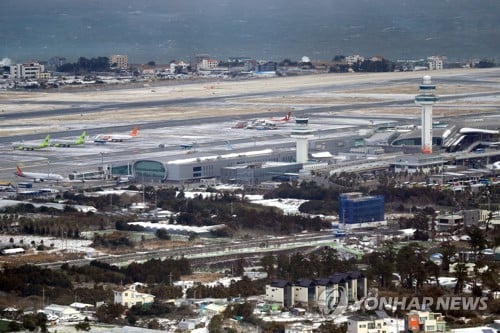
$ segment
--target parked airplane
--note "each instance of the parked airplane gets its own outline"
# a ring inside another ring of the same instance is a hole
[[[51,146],[58,147],[71,147],[85,144],[86,135],[86,131],[83,131],[81,135],[74,141],[68,140],[61,140],[54,142],[51,143]]]
[[[49,140],[50,142],[50,134],[48,134],[42,142],[43,143],[32,145],[22,143],[18,144],[14,144],[14,146],[13,148],[17,150],[28,150],[32,151],[33,150],[45,148],[49,146],[50,145]]]
[[[19,177],[27,178],[31,178],[34,182],[55,181],[59,181],[64,180],[64,177],[58,174],[49,173],[49,172],[45,173],[31,172],[23,172],[19,166],[16,167],[16,171],[14,174]]]
[[[235,124],[232,128],[235,129],[243,129],[247,127],[248,126],[248,122],[246,121],[239,121],[239,122]]]
[[[192,150],[194,148],[194,144],[180,144],[179,147],[182,150]]]
[[[284,117],[280,118],[271,118],[270,121],[273,122],[289,122],[291,117],[291,112],[289,111]]]
[[[125,141],[130,140],[137,136],[138,132],[138,128],[136,126],[130,133],[126,134],[99,134],[94,138],[94,142],[97,143],[117,142],[121,142]]]
[[[253,120],[250,124],[249,124],[244,128],[251,129],[257,129],[261,130],[276,129],[276,126],[282,125],[290,121],[291,117],[291,112],[288,112],[284,117],[280,118],[262,118]]]

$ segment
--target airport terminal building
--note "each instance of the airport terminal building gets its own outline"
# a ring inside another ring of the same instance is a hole
[[[265,149],[263,150],[231,153],[218,155],[202,156],[198,156],[180,159],[172,159],[172,157],[165,157],[165,159],[150,159],[137,160],[128,165],[115,165],[111,167],[111,172],[112,176],[117,176],[132,175],[137,181],[152,182],[187,183],[200,181],[201,179],[214,178],[221,178],[224,168],[229,168],[239,166],[261,165],[268,162],[278,163],[279,167],[275,164],[271,171],[275,173],[295,171],[302,167],[295,163],[295,149]],[[226,174],[229,178],[232,171],[227,171]],[[248,179],[248,175],[245,177],[241,176],[243,181],[243,178]],[[260,174],[257,175],[261,178]]]

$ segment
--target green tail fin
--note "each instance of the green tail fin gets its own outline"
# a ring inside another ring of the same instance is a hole
[[[86,131],[83,131],[79,138],[77,139],[75,143],[78,144],[83,144],[85,143],[86,135]]]
[[[50,134],[48,134],[45,138],[43,142],[40,145],[40,147],[48,147],[49,145],[50,138]]]

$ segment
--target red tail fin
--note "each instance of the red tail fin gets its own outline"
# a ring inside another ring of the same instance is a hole
[[[133,137],[137,136],[138,132],[138,128],[136,127],[135,126],[131,132],[130,131],[130,136],[134,136]]]
[[[288,112],[284,119],[285,121],[289,121],[290,120],[291,112]]]
[[[16,173],[17,175],[22,177],[23,175],[24,177],[24,174],[18,165],[17,167],[16,165]]]

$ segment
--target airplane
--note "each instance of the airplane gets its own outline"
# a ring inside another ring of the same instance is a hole
[[[130,133],[126,134],[99,134],[94,138],[94,142],[97,143],[117,142],[121,142],[125,141],[130,140],[137,136],[138,132],[138,128],[134,127],[132,131]]]
[[[182,150],[192,150],[194,148],[194,144],[180,144],[179,147]]]
[[[247,127],[248,126],[248,122],[246,121],[239,121],[239,122],[235,124],[232,128],[235,129],[242,129]]]
[[[251,129],[257,129],[261,130],[276,129],[276,126],[282,125],[290,121],[291,117],[291,112],[288,112],[284,117],[280,118],[255,119],[249,124],[244,128]]]
[[[59,181],[64,180],[64,177],[58,174],[49,173],[49,172],[45,173],[27,172],[23,172],[19,166],[16,167],[16,171],[14,174],[19,177],[27,178],[31,178],[34,182],[55,181]]]
[[[273,122],[289,122],[291,117],[291,113],[290,111],[282,118],[271,118],[270,121]]]
[[[52,143],[51,146],[56,147],[71,147],[85,144],[86,135],[86,131],[83,131],[81,135],[74,141],[67,140],[63,140],[57,141]]]
[[[37,145],[28,145],[23,143],[17,144],[15,144],[13,148],[17,150],[23,150],[30,151],[44,148],[49,147],[50,143],[49,144],[50,138],[50,134],[48,134],[42,142],[43,143],[41,143]]]

